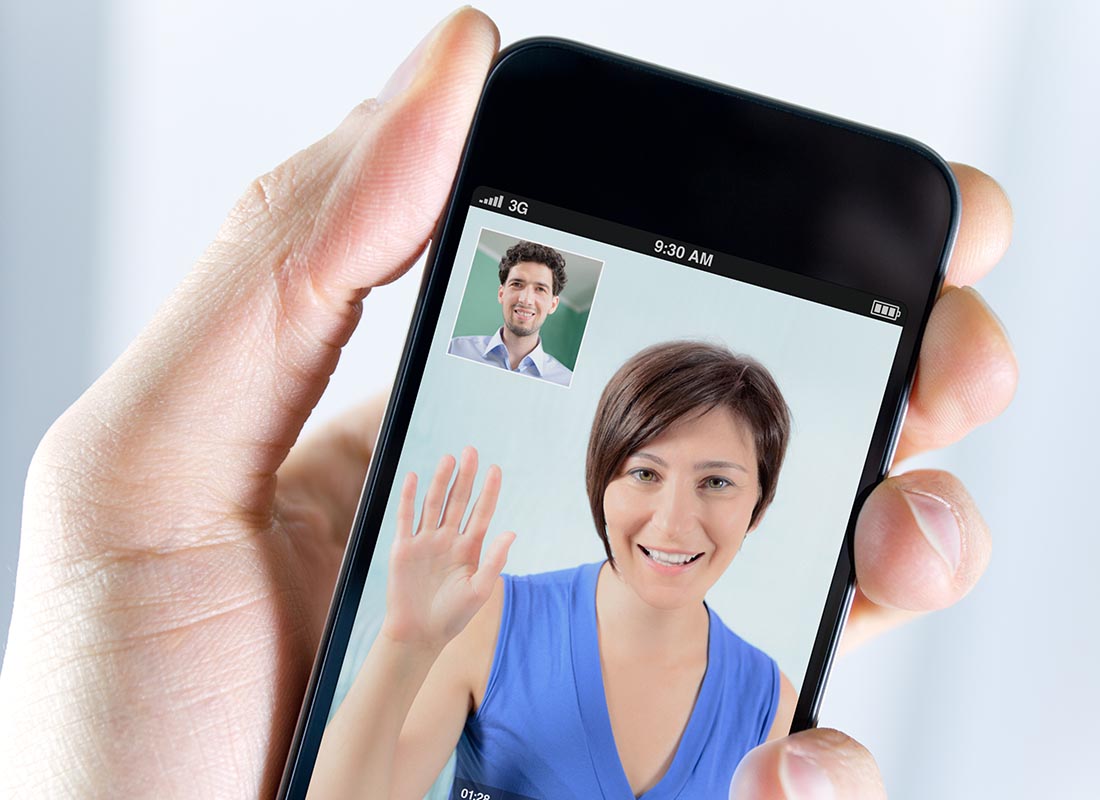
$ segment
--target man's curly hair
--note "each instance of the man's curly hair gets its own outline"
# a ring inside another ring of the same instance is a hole
[[[527,262],[543,264],[551,270],[553,277],[552,295],[557,296],[567,283],[564,257],[556,250],[547,246],[528,241],[521,241],[507,250],[499,265],[499,279],[502,287],[506,281],[511,268],[518,263]]]

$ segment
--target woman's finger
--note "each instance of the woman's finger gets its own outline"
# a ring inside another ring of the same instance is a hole
[[[1018,378],[1017,362],[1006,332],[995,315],[974,289],[964,288],[946,290],[935,305],[924,336],[908,412],[896,453],[897,461],[930,449],[940,448],[959,440],[976,427],[992,420],[1004,410],[1014,395]]]
[[[457,532],[467,509],[478,465],[478,454],[474,447],[466,446],[460,455],[458,473],[447,499],[440,527],[453,528]]]
[[[485,554],[476,572],[470,579],[475,592],[479,597],[484,599],[489,597],[497,580],[505,567],[509,550],[516,537],[514,532],[508,531],[497,537],[491,544]]]
[[[74,494],[99,498],[120,484],[140,495],[146,486],[158,487],[218,520],[227,516],[263,520],[270,516],[275,474],[334,370],[340,350],[356,325],[366,292],[401,275],[419,256],[444,206],[483,80],[499,44],[496,28],[483,14],[465,7],[435,28],[395,75],[381,98],[356,108],[333,133],[252,183],[199,263],[133,345],[55,426],[40,449],[39,466],[82,476]],[[189,547],[210,528],[199,523],[170,528],[116,524],[108,510],[90,526],[109,533],[116,547]],[[72,462],[73,453],[96,459],[85,468]],[[94,465],[112,463],[109,476]]]
[[[916,613],[939,609],[957,602],[971,590],[984,571],[991,557],[991,539],[987,526],[961,482],[949,473],[932,470],[920,470],[889,478],[873,490],[861,510],[855,532],[855,563],[859,594],[848,619],[843,642],[845,650],[909,619]]]
[[[395,541],[412,538],[415,515],[415,505],[417,481],[417,475],[413,473],[408,473],[403,481],[397,513],[397,529]]]
[[[751,751],[738,765],[730,787],[729,800],[885,800],[886,792],[878,767],[868,750],[853,739],[838,731],[830,729],[815,729],[798,733],[760,746]]]
[[[445,497],[450,480],[455,468],[455,458],[450,455],[444,455],[438,464],[425,497],[418,533],[436,531],[439,526]]]
[[[491,465],[487,471],[483,487],[471,513],[462,535],[468,537],[469,547],[474,549],[476,553],[480,553],[481,544],[487,531],[495,510],[502,480],[502,475],[500,469],[497,465]]]
[[[961,202],[960,226],[945,282],[949,286],[969,286],[988,273],[1000,260],[1011,242],[1013,219],[1011,206],[1003,190],[994,179],[974,167],[958,163],[950,165],[960,188]]]

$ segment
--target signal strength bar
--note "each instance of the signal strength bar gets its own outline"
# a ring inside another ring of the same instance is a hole
[[[504,201],[504,195],[502,194],[491,197],[484,198],[478,201],[481,204],[496,208],[502,208]]]

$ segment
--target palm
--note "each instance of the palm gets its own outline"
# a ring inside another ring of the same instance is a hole
[[[470,581],[477,569],[471,565],[462,545],[444,540],[442,536],[418,535],[417,539],[434,539],[430,542],[415,541],[394,548],[391,558],[390,598],[401,598],[396,603],[391,600],[388,624],[394,632],[421,631],[432,640],[452,638],[461,628],[461,623],[469,619],[468,610],[476,604],[477,596]],[[402,640],[408,636],[398,635]]]
[[[379,402],[329,426],[317,438],[294,449],[276,478],[268,477],[256,491],[270,498],[259,508],[236,513],[180,490],[179,479],[153,473],[146,463],[140,483],[105,471],[86,470],[77,481],[71,473],[75,443],[62,428],[40,449],[28,486],[17,608],[36,635],[14,625],[4,665],[5,748],[20,747],[22,771],[0,780],[0,795],[5,781],[57,781],[57,760],[39,750],[24,750],[45,715],[65,733],[65,742],[88,742],[85,754],[64,776],[69,794],[144,797],[157,786],[171,795],[186,784],[189,797],[270,796],[277,786],[324,621],[371,447],[362,429],[375,430],[382,406]],[[137,424],[133,436],[115,436],[95,452],[118,466],[138,456],[151,428]],[[109,784],[88,783],[82,763],[109,764]],[[69,688],[73,673],[97,689],[93,696]],[[58,534],[58,500],[63,508],[79,507]],[[140,496],[141,503],[105,503],[102,498]],[[172,763],[189,765],[186,775],[163,768]]]
[[[500,486],[500,470],[494,466],[488,470],[484,487],[463,529],[462,525],[477,469],[477,453],[472,447],[463,452],[457,476],[448,495],[447,488],[455,464],[449,455],[442,459],[427,491],[419,525],[413,532],[416,475],[410,475],[403,486],[397,517],[397,531],[390,558],[386,619],[382,631],[395,640],[440,648],[461,631],[486,600],[502,568],[511,536],[507,534],[496,541],[480,567],[482,545],[494,510]]]

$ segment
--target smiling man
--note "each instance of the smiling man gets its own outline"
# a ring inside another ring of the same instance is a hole
[[[568,386],[571,380],[571,371],[543,349],[539,331],[548,316],[556,311],[560,299],[559,295],[567,280],[564,256],[552,248],[529,241],[522,241],[508,249],[500,262],[498,300],[502,307],[503,325],[494,334],[455,337],[450,342],[448,353],[464,358]]]

